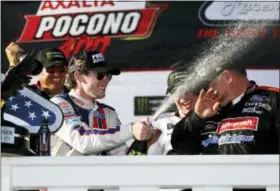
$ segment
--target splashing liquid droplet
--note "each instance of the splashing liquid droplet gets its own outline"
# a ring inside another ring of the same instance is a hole
[[[167,110],[173,103],[174,98],[182,97],[186,92],[191,92],[198,87],[203,87],[203,83],[208,82],[216,76],[223,68],[227,68],[231,67],[235,64],[234,60],[241,57],[251,47],[258,42],[257,38],[235,38],[228,36],[221,36],[214,40],[210,43],[210,47],[205,49],[197,58],[194,62],[190,64],[188,71],[186,71],[186,76],[184,80],[176,87],[174,93],[170,96],[165,99],[162,104],[157,110],[152,117],[151,120],[154,121],[158,118],[158,116]],[[243,20],[235,24],[235,27],[231,30],[238,30],[242,28],[246,28],[248,24],[243,22],[246,18],[243,19]],[[258,24],[258,29],[264,29],[264,27],[268,26],[269,22],[265,23],[260,21]]]

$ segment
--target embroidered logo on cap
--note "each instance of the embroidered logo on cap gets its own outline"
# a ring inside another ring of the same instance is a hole
[[[95,63],[104,62],[105,60],[104,56],[100,53],[92,55],[93,63]]]

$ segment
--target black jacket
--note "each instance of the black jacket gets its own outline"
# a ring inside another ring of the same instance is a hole
[[[279,122],[280,115],[279,108],[279,89],[270,87],[257,86],[252,80],[251,85],[238,103],[225,106],[216,116],[206,120],[200,118],[193,112],[192,112],[176,124],[172,135],[171,142],[173,148],[177,153],[184,154],[275,154],[279,153],[279,131],[280,133]]]

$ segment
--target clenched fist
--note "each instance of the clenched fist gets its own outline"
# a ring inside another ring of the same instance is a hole
[[[133,135],[136,140],[142,141],[150,139],[152,135],[152,128],[151,128],[149,123],[147,123],[147,121],[140,120],[133,123],[133,124],[131,128],[132,132]]]
[[[24,52],[23,49],[20,48],[19,45],[13,42],[11,42],[5,50],[9,63],[10,67],[12,67],[16,65],[20,62],[20,58],[21,54],[25,53]]]

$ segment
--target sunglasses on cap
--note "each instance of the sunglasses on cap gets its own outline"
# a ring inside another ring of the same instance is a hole
[[[59,66],[50,66],[46,68],[46,71],[49,73],[56,73],[54,72],[64,73],[68,71],[68,70],[67,66],[61,65],[57,65]]]
[[[112,78],[112,74],[109,72],[96,72],[97,76],[97,79],[100,80],[104,79],[104,78],[106,75],[109,80],[113,79]]]

